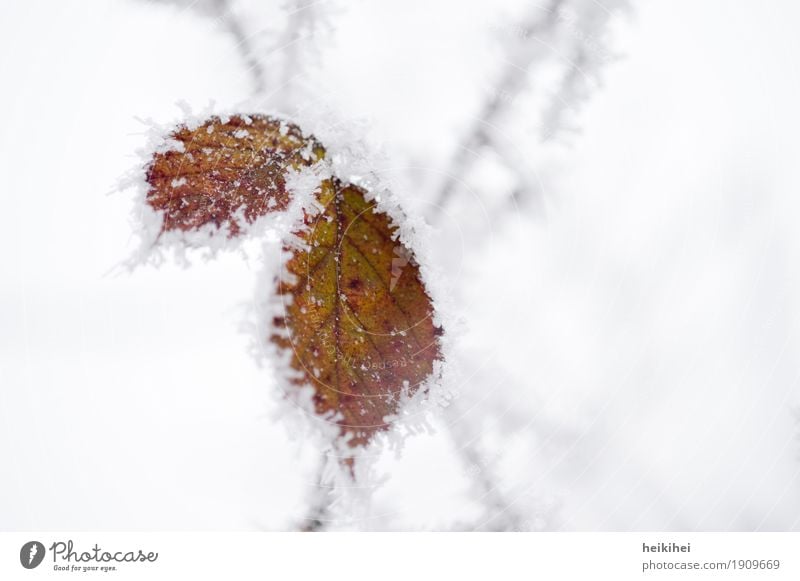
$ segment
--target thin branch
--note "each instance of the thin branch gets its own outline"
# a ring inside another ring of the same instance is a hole
[[[323,475],[327,459],[326,455],[322,454],[320,460],[315,468],[313,486],[316,486],[309,495],[310,500],[306,515],[298,525],[297,530],[301,532],[318,532],[323,530],[330,519],[330,490],[322,484]]]
[[[451,160],[445,173],[446,177],[439,190],[432,219],[436,218],[450,201],[453,194],[463,176],[480,150],[492,142],[491,128],[495,127],[517,94],[524,88],[527,79],[526,70],[535,61],[541,45],[541,38],[551,31],[558,17],[560,8],[564,0],[551,0],[550,9],[545,9],[547,15],[542,19],[542,10],[538,8],[534,10],[521,29],[525,31],[528,42],[522,52],[522,62],[508,62],[498,84],[498,88],[486,102],[476,120],[468,131]]]
[[[254,93],[258,94],[264,91],[266,87],[266,77],[264,68],[256,54],[251,42],[251,38],[246,34],[242,25],[231,8],[230,4],[230,0],[214,0],[214,6],[215,14],[218,19],[232,36],[236,43],[236,47],[239,52],[252,79],[253,83]]]
[[[503,514],[503,522],[494,522],[492,526],[484,527],[492,530],[501,531],[509,531],[524,530],[525,517],[512,508],[512,504],[505,497],[493,473],[490,460],[486,458],[478,446],[478,437],[473,429],[461,427],[465,415],[457,410],[456,402],[451,402],[450,412],[455,414],[462,419],[448,424],[447,429],[456,450],[471,480],[478,498],[485,509],[487,517],[482,519],[482,523],[491,523],[497,520],[492,515]]]

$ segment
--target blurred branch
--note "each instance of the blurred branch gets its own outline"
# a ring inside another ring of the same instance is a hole
[[[607,0],[603,3],[586,0],[552,0],[547,8],[535,6],[520,25],[507,27],[519,40],[507,46],[506,64],[494,90],[484,104],[472,125],[466,132],[445,170],[445,177],[439,188],[431,219],[436,220],[441,212],[452,200],[454,194],[483,149],[490,148],[496,152],[507,169],[514,173],[518,183],[513,193],[517,200],[533,197],[539,189],[528,168],[529,164],[520,159],[513,146],[500,140],[497,133],[516,98],[525,88],[534,63],[553,53],[560,59],[564,71],[557,89],[550,95],[541,116],[539,136],[542,142],[551,140],[564,126],[564,116],[568,110],[577,110],[582,102],[588,99],[592,82],[597,80],[601,65],[611,60],[611,56],[601,40],[602,32],[615,10],[627,7],[628,0]]]
[[[324,530],[330,514],[330,490],[323,485],[323,475],[326,463],[326,455],[323,454],[315,469],[313,486],[315,486],[310,495],[310,501],[306,514],[298,525],[297,530],[301,532],[318,532]]]
[[[286,0],[280,7],[285,14],[285,22],[270,13],[271,4],[256,5],[257,11],[244,15],[241,10],[248,7],[239,0],[157,0],[161,2],[175,4],[186,10],[194,10],[214,19],[235,42],[235,46],[251,80],[254,96],[267,96],[277,101],[278,108],[286,108],[296,104],[291,88],[293,80],[302,74],[318,54],[315,38],[328,24],[329,18],[333,11],[333,0]],[[279,57],[276,65],[268,61],[277,52]],[[268,36],[265,45],[264,35]]]
[[[242,25],[231,7],[231,0],[214,0],[214,8],[215,16],[234,39],[238,50],[253,81],[254,93],[258,94],[264,91],[266,86],[265,71],[253,48],[250,37],[246,34]]]
[[[492,471],[491,462],[481,451],[477,445],[480,431],[464,424],[466,414],[462,413],[455,402],[451,402],[450,414],[457,416],[458,420],[448,424],[448,432],[453,442],[454,448],[459,455],[469,477],[478,500],[485,507],[486,517],[482,519],[480,529],[484,530],[505,531],[517,531],[524,530],[525,517],[512,508],[512,504],[507,501]],[[493,515],[503,515],[500,520]]]
[[[439,190],[434,208],[437,216],[449,203],[458,184],[481,149],[493,141],[491,129],[496,126],[514,98],[524,88],[527,78],[527,68],[535,61],[541,47],[542,37],[548,34],[554,26],[558,17],[558,9],[565,0],[551,0],[549,8],[544,9],[545,14],[542,18],[542,9],[536,5],[519,29],[527,32],[519,54],[519,63],[509,62],[501,76],[496,89],[484,104],[477,118],[462,140],[447,167],[445,179]]]
[[[288,0],[284,5],[287,15],[287,24],[275,43],[273,50],[282,50],[281,76],[276,82],[276,92],[279,107],[286,109],[295,104],[289,88],[296,77],[300,76],[306,67],[304,62],[303,51],[313,51],[316,47],[307,40],[313,38],[322,28],[326,19],[321,9],[321,4],[328,0]]]

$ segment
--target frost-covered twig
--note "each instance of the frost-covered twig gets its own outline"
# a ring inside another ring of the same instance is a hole
[[[531,41],[521,43],[525,49],[520,63],[509,62],[501,76],[497,86],[483,106],[474,123],[469,129],[460,143],[445,172],[445,179],[440,187],[434,207],[438,213],[448,204],[459,182],[481,149],[487,145],[492,138],[491,131],[513,99],[521,90],[526,81],[526,69],[536,59],[540,38],[550,30],[557,17],[559,7],[564,0],[551,0],[549,8],[545,9],[545,14],[542,18],[542,9],[537,6],[528,17],[522,28]]]
[[[473,478],[472,483],[477,497],[484,506],[487,514],[484,521],[489,524],[481,528],[498,531],[520,531],[523,527],[524,517],[516,512],[511,505],[504,497],[498,486],[497,480],[492,473],[490,464],[477,447],[475,440],[471,440],[466,442],[456,443],[459,448],[459,452],[463,461],[468,467],[468,474]],[[501,520],[493,517],[497,514],[503,515]]]
[[[319,57],[319,49],[318,38],[324,30],[329,29],[330,2],[326,0],[289,0],[283,5],[287,15],[287,22],[274,44],[273,51],[281,51],[280,76],[275,82],[276,87],[272,93],[280,109],[289,110],[296,105],[293,93],[297,92],[293,85],[295,80],[304,74]]]
[[[455,401],[451,401],[448,411],[450,416],[457,419],[449,424],[448,431],[452,441],[454,450],[456,450],[465,469],[466,475],[470,478],[475,497],[485,508],[485,516],[481,518],[482,528],[501,531],[523,530],[526,519],[505,498],[493,472],[492,461],[479,449],[479,440],[480,430],[466,420],[467,415]],[[493,518],[496,513],[502,515],[502,519]]]
[[[326,521],[330,520],[330,509],[331,497],[329,488],[323,484],[323,476],[327,460],[323,455],[317,464],[314,474],[313,481],[308,485],[312,487],[309,497],[309,504],[306,514],[298,525],[298,530],[302,532],[315,532],[323,530],[326,524]]]
[[[517,97],[526,86],[536,64],[547,62],[546,58],[556,56],[563,72],[557,89],[549,95],[539,121],[539,138],[543,141],[550,140],[565,127],[564,118],[567,111],[576,109],[588,96],[592,84],[597,81],[600,65],[610,60],[610,53],[602,41],[602,32],[613,12],[628,5],[626,0],[608,0],[602,3],[597,0],[552,0],[547,8],[535,6],[518,26],[509,27],[513,32],[514,41],[508,44],[504,70],[499,77],[495,88],[481,108],[474,122],[465,133],[444,172],[445,177],[438,189],[431,219],[435,220],[449,203],[470,168],[486,147],[494,150],[517,179],[514,195],[521,198],[536,192],[536,181],[531,179],[529,165],[509,154],[514,149],[498,138],[498,132]]]
[[[266,87],[266,70],[254,42],[255,34],[250,33],[246,28],[242,18],[238,13],[234,5],[236,0],[158,0],[162,2],[176,5],[186,10],[192,10],[202,14],[216,21],[233,39],[237,50],[253,83],[253,92],[257,94],[262,93]]]
[[[254,93],[259,94],[266,89],[266,78],[264,66],[255,51],[251,40],[251,36],[247,34],[231,6],[231,0],[214,0],[215,15],[236,43],[236,47],[253,82]]]
[[[295,80],[308,73],[320,57],[319,41],[325,32],[331,30],[330,20],[335,10],[333,0],[287,0],[279,6],[269,3],[250,4],[241,0],[161,0],[199,12],[215,20],[232,38],[248,75],[251,79],[253,97],[270,101],[272,107],[288,111],[298,105],[298,89]]]
[[[557,136],[559,132],[569,128],[564,117],[568,111],[576,111],[588,100],[592,89],[599,84],[603,66],[614,60],[614,55],[607,43],[604,33],[613,14],[628,10],[628,0],[574,0],[559,7],[558,18],[562,36],[567,40],[560,50],[566,63],[560,82],[542,117],[541,124],[541,138],[545,141]]]

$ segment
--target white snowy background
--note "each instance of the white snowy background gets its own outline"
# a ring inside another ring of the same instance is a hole
[[[800,530],[800,230],[798,6],[794,1],[641,1],[602,27],[609,48],[574,28],[574,41],[617,56],[599,68],[602,79],[557,136],[543,142],[542,102],[559,87],[545,64],[527,77],[520,93],[508,95],[500,133],[516,156],[512,165],[537,186],[518,204],[508,202],[514,174],[486,153],[473,164],[467,185],[455,191],[428,251],[452,286],[461,319],[456,353],[462,397],[434,423],[432,433],[409,437],[400,457],[387,453],[375,468],[386,480],[373,494],[370,519],[331,524],[331,529]],[[248,354],[249,335],[242,332],[260,265],[233,254],[185,269],[173,264],[126,272],[116,267],[134,250],[131,192],[114,192],[119,178],[138,163],[148,117],[163,123],[181,120],[180,100],[199,111],[210,104],[229,109],[252,97],[254,77],[228,29],[195,6],[127,0],[55,0],[6,3],[0,9],[0,209],[0,529],[292,529],[306,512],[318,453],[276,418],[275,379]],[[531,2],[353,1],[327,8],[313,41],[286,44],[266,66],[267,105],[325,110],[381,149],[409,213],[426,213],[461,139],[479,113],[514,45],[530,36],[515,20]],[[280,3],[251,2],[242,9],[266,19],[252,49],[262,51],[280,31]],[[300,50],[298,79],[278,69],[288,45]],[[296,84],[297,103],[279,102],[279,79]],[[553,48],[554,67],[567,57]]]

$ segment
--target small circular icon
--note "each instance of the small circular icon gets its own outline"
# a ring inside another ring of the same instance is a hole
[[[40,565],[45,556],[45,548],[43,544],[37,541],[29,541],[23,545],[20,551],[20,561],[23,567],[27,569],[33,569]]]

